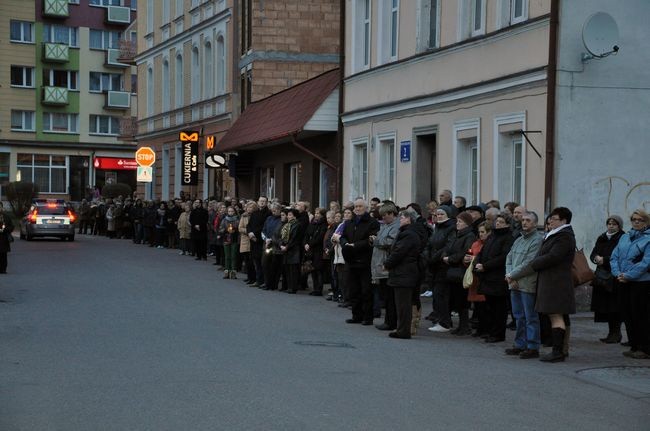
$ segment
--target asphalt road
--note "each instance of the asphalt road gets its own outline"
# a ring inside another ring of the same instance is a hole
[[[606,346],[594,340],[606,330],[584,316],[574,319],[575,344],[568,361],[557,365],[506,357],[501,353],[508,343],[490,345],[471,339],[429,333],[424,322],[416,339],[394,340],[373,328],[343,323],[350,313],[320,298],[263,291],[245,286],[241,281],[222,280],[214,266],[167,250],[159,250],[125,241],[78,235],[74,243],[56,241],[16,241],[9,257],[9,274],[0,276],[0,430],[441,430],[650,430],[650,391],[645,392],[646,377],[635,378],[636,390],[616,379],[607,383],[589,378],[584,370],[618,367],[650,366],[648,362],[622,358],[620,346]]]

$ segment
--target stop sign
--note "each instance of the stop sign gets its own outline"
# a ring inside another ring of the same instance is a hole
[[[141,147],[136,151],[135,156],[136,161],[139,166],[146,167],[150,167],[154,165],[156,157],[155,152],[152,148],[148,147]]]

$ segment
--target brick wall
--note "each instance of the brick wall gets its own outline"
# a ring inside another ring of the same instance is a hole
[[[259,100],[319,75],[327,71],[338,67],[339,64],[323,63],[288,62],[266,61],[257,61],[253,63],[252,78],[253,91],[252,92],[252,101]]]

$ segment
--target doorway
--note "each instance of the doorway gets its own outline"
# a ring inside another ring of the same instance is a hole
[[[437,142],[435,129],[428,128],[424,130],[414,130],[415,140],[414,162],[415,162],[413,177],[415,182],[414,186],[414,201],[420,204],[424,208],[427,203],[436,198],[437,190],[437,171],[436,167],[437,147]]]
[[[89,174],[89,158],[86,156],[69,156],[70,169],[69,188],[71,202],[72,201],[81,201],[83,198],[87,198],[88,191],[90,187]]]

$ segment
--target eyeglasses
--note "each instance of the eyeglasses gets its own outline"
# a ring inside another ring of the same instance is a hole
[[[560,221],[560,218],[556,216],[549,218],[549,221]]]
[[[636,223],[636,222],[640,223],[645,221],[644,219],[638,218],[631,218],[631,222]]]

